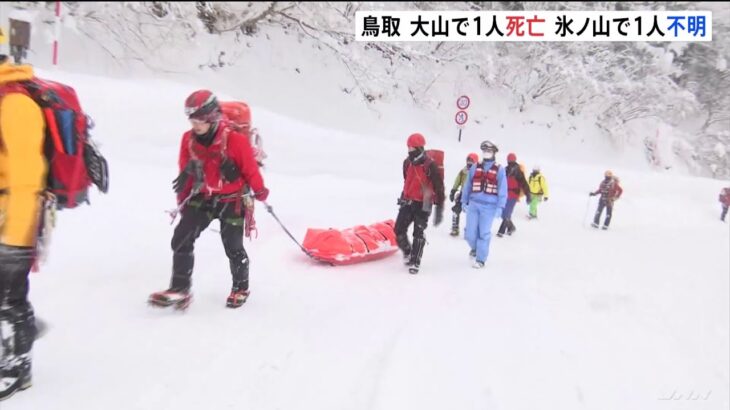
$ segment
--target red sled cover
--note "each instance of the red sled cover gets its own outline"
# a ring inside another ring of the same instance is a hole
[[[342,230],[330,229],[308,229],[303,242],[303,247],[317,260],[335,265],[344,265],[380,259],[393,254],[398,251],[394,229],[394,220],[388,220],[367,226],[360,225]]]

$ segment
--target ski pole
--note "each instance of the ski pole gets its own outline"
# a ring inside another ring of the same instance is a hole
[[[590,208],[591,196],[589,196],[586,207],[583,220],[583,223],[584,229],[587,225],[586,221],[588,214]]]
[[[317,259],[300,244],[283,224],[276,215],[273,211],[273,208],[267,202],[263,202],[266,209],[274,218],[279,224],[285,232],[299,247],[305,254],[311,258],[316,260]]]

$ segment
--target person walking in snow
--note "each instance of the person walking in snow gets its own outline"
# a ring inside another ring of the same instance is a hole
[[[517,230],[512,220],[512,214],[515,206],[522,195],[526,195],[528,204],[531,202],[530,188],[520,165],[516,161],[516,156],[513,152],[507,155],[508,164],[505,170],[508,188],[508,198],[502,216],[502,222],[498,231],[497,236],[501,238],[504,234],[511,235]]]
[[[173,252],[172,275],[170,286],[167,290],[153,293],[149,300],[151,304],[164,307],[174,305],[179,308],[186,308],[191,301],[191,278],[194,262],[194,245],[201,232],[209,226],[213,219],[219,219],[221,237],[232,275],[232,288],[226,302],[228,307],[239,308],[249,296],[249,259],[243,245],[243,191],[248,184],[256,200],[265,201],[270,193],[266,188],[247,136],[232,129],[227,121],[222,121],[221,108],[215,96],[209,90],[200,90],[190,94],[185,103],[185,111],[193,128],[183,134],[179,161],[180,176],[173,182],[181,212],[181,219],[174,232],[171,244]]]
[[[457,236],[459,233],[459,229],[460,215],[462,211],[461,196],[461,192],[465,182],[469,167],[480,160],[477,153],[470,153],[466,159],[466,166],[460,170],[455,179],[449,198],[451,202],[455,202],[455,204],[452,208],[453,213],[452,220],[452,225],[451,236]]]
[[[535,165],[529,177],[528,183],[530,191],[530,205],[528,217],[531,219],[537,218],[537,212],[538,204],[543,201],[548,202],[548,186],[545,178],[541,173],[540,166]]]
[[[414,133],[407,138],[408,155],[403,164],[404,187],[398,200],[399,210],[395,224],[396,243],[402,252],[410,273],[414,274],[418,273],[426,241],[424,235],[433,206],[435,206],[434,226],[438,226],[442,221],[445,196],[443,179],[436,163],[425,151],[426,140],[421,133]],[[407,234],[410,224],[414,224],[412,246],[409,240]]]
[[[41,107],[29,96],[16,87],[19,81],[30,80],[34,77],[32,66],[12,64],[7,56],[0,54],[0,126],[2,130],[0,137],[0,338],[3,354],[0,361],[0,400],[7,399],[18,391],[31,387],[31,355],[36,331],[34,310],[28,298],[29,290],[29,276],[33,265],[42,213],[42,195],[46,187],[46,175],[49,164],[43,153],[45,123]]]
[[[607,231],[612,218],[612,212],[615,201],[619,199],[623,192],[618,180],[609,169],[604,173],[604,179],[600,184],[597,190],[588,194],[591,196],[600,195],[598,207],[591,227],[599,228],[601,215],[605,207],[606,210],[606,215],[602,229]]]
[[[725,187],[721,192],[719,196],[719,200],[721,204],[722,208],[721,217],[720,216],[721,221],[725,222],[725,218],[728,212],[728,208],[730,207],[730,187]]]
[[[461,202],[466,206],[467,220],[465,238],[470,248],[470,256],[475,258],[473,268],[483,268],[488,257],[491,238],[491,227],[495,217],[503,214],[507,199],[507,181],[504,167],[496,163],[497,146],[490,141],[486,140],[481,143],[480,147],[484,157],[481,162],[475,164],[470,167],[462,194]]]

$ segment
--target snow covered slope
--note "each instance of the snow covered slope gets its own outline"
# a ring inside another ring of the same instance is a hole
[[[445,149],[447,184],[483,138],[497,136],[500,162],[513,150],[528,168],[539,162],[551,187],[550,201],[541,206],[539,221],[527,221],[525,203],[515,208],[516,235],[506,239],[493,238],[491,255],[485,270],[471,270],[465,241],[448,236],[449,211],[442,226],[426,230],[428,242],[419,276],[408,275],[397,256],[366,264],[335,268],[311,263],[264,210],[258,207],[259,239],[245,243],[251,259],[251,298],[240,311],[224,308],[231,281],[215,222],[197,241],[193,304],[186,314],[153,309],[144,304],[149,293],[167,287],[171,265],[170,241],[173,228],[164,210],[175,207],[170,183],[175,176],[179,139],[187,125],[182,108],[184,98],[199,86],[149,79],[126,80],[39,70],[39,74],[72,84],[98,125],[93,132],[111,166],[111,193],[92,196],[92,205],[61,213],[47,264],[32,279],[31,299],[38,315],[52,326],[34,348],[34,386],[0,405],[1,410],[48,409],[353,409],[687,409],[723,409],[730,404],[728,385],[730,230],[719,221],[719,181],[648,173],[638,167],[616,166],[611,153],[582,150],[580,141],[567,140],[557,149],[546,149],[538,131],[505,112],[506,134],[466,133],[462,143],[432,127],[404,122],[402,132],[354,134],[292,118],[254,105],[254,122],[264,136],[269,157],[264,175],[275,213],[300,240],[307,227],[344,227],[396,217],[406,136],[416,130],[425,134],[429,147]],[[607,167],[620,176],[625,192],[615,209],[611,230],[603,232],[585,226],[597,203],[586,194],[596,188]],[[243,97],[215,88],[222,99]]]

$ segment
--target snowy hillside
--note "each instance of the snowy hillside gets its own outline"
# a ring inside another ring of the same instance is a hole
[[[539,221],[526,221],[524,202],[515,209],[516,235],[494,240],[486,270],[471,269],[464,240],[448,236],[448,211],[443,226],[430,227],[420,275],[408,275],[398,257],[347,267],[327,267],[310,262],[264,210],[258,207],[259,239],[246,243],[251,260],[251,298],[240,311],[223,307],[230,285],[228,266],[214,223],[197,241],[193,304],[186,314],[152,309],[144,304],[149,293],[167,287],[171,264],[170,241],[173,227],[164,211],[175,206],[170,182],[175,176],[179,138],[188,125],[182,112],[183,98],[206,82],[180,83],[151,79],[117,79],[38,69],[39,74],[73,84],[97,125],[93,134],[111,165],[111,190],[107,196],[94,195],[91,206],[61,213],[47,264],[32,277],[31,298],[37,314],[52,326],[34,348],[34,386],[0,405],[1,410],[74,409],[416,409],[723,409],[730,405],[728,281],[730,238],[727,224],[720,223],[716,196],[723,184],[719,181],[648,173],[629,158],[620,159],[568,134],[560,146],[543,140],[540,129],[507,112],[496,112],[510,133],[494,127],[466,133],[460,145],[453,131],[407,119],[389,131],[342,132],[253,104],[254,122],[264,136],[269,157],[264,175],[275,212],[300,241],[307,227],[343,227],[395,218],[407,134],[416,130],[425,134],[429,146],[446,150],[446,180],[452,181],[465,156],[487,137],[498,140],[500,162],[513,150],[528,168],[539,161],[551,188],[550,201],[541,206]],[[585,227],[596,201],[588,197],[608,167],[620,176],[626,194],[616,205],[611,230],[604,232]],[[223,98],[244,98],[225,87],[211,86]],[[331,104],[314,96],[301,109]],[[343,119],[358,116],[350,107],[339,106]],[[548,114],[533,112],[530,119],[540,124]]]
[[[64,2],[60,27],[60,65],[68,71],[123,78],[166,78],[192,85],[201,81],[241,97],[256,105],[308,123],[356,133],[402,134],[416,125],[432,128],[441,135],[454,135],[455,99],[465,93],[473,98],[467,132],[501,138],[521,138],[531,134],[548,149],[539,151],[552,157],[570,139],[599,145],[586,147],[587,152],[611,150],[612,158],[629,157],[622,165],[682,175],[730,176],[730,101],[730,77],[727,63],[730,59],[730,10],[725,3],[697,2],[452,2],[121,2]],[[712,10],[715,41],[704,43],[434,43],[374,43],[354,41],[354,17],[357,10],[523,10],[621,10],[627,8],[639,10]],[[28,58],[35,66],[50,67],[55,28],[52,2],[17,2],[3,7],[33,22],[33,37]],[[353,115],[341,116],[338,109],[343,108]],[[529,131],[518,126],[527,123]]]

